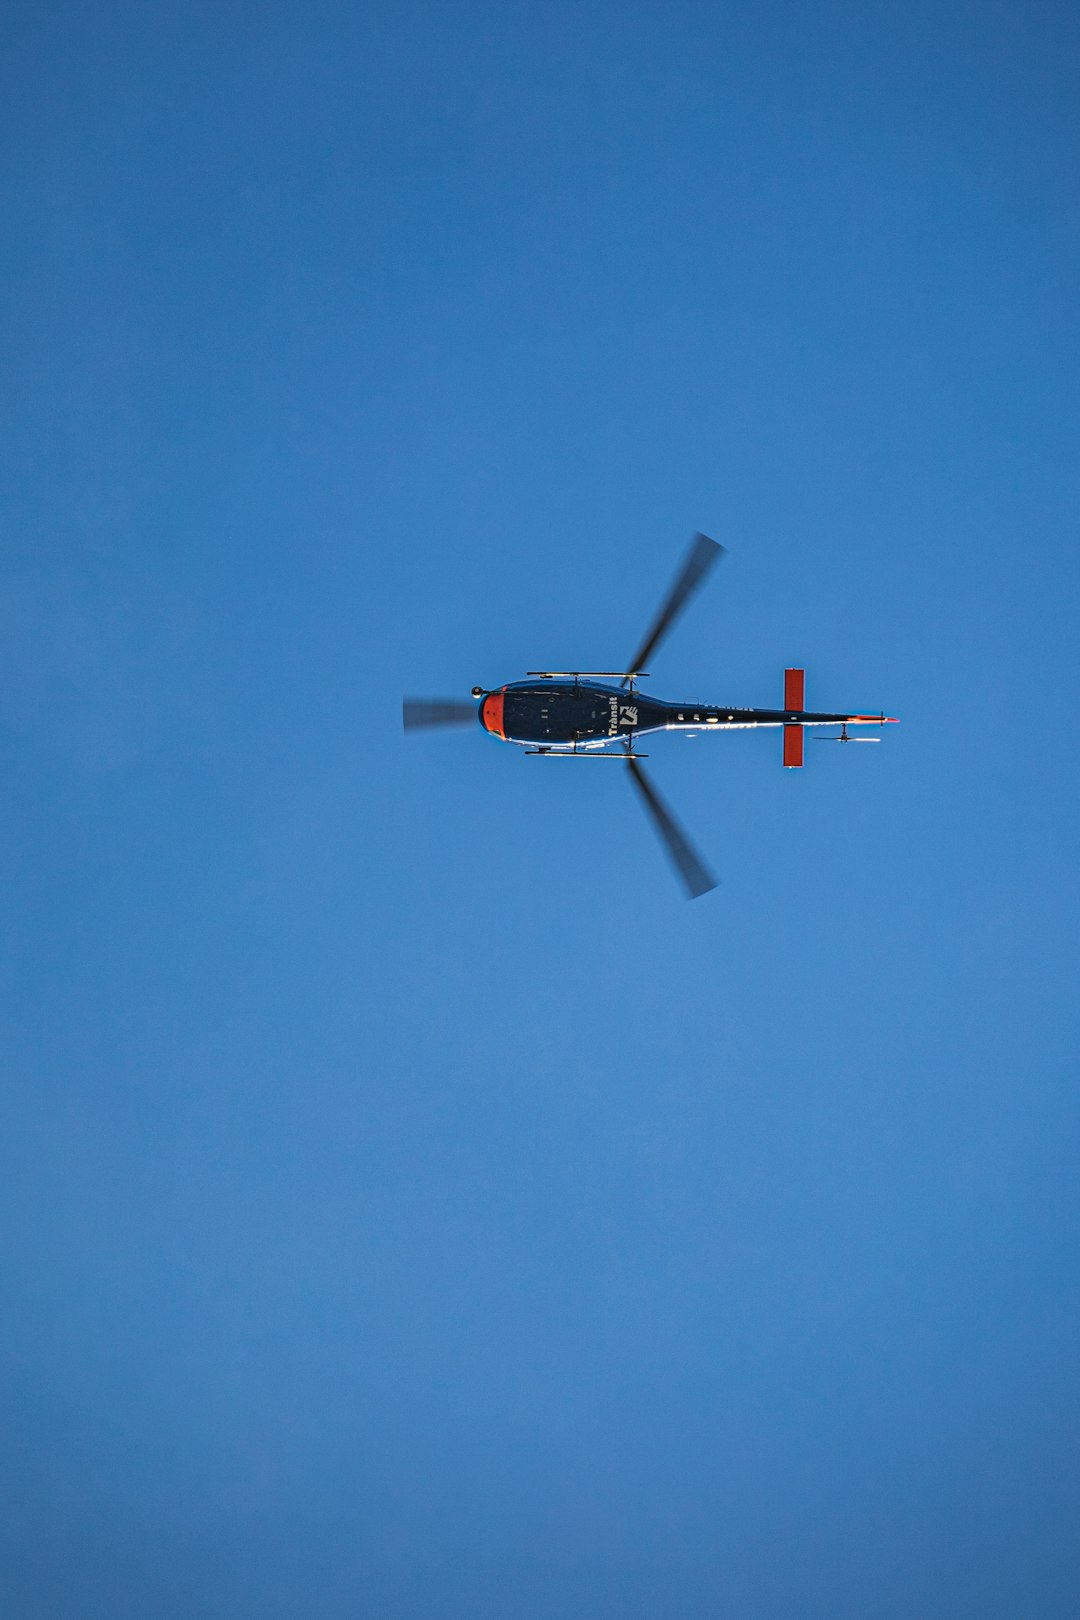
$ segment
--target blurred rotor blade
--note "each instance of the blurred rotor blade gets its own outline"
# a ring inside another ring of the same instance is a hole
[[[627,668],[631,673],[646,668],[652,653],[670,629],[704,579],[709,570],[724,551],[724,547],[701,533],[695,535],[684,563],[638,652]]]
[[[666,847],[691,898],[696,898],[715,888],[718,882],[700,858],[676,820],[656,791],[635,757],[629,757],[627,761],[632,782],[640,795],[644,806]]]
[[[477,704],[454,699],[426,698],[404,698],[403,703],[403,724],[406,731],[417,729],[447,726],[462,726],[476,722]]]

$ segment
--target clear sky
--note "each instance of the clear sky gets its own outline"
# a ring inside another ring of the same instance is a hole
[[[0,23],[0,518],[0,870],[3,876],[0,1609],[14,1620],[908,1620],[1074,1620],[1080,1609],[1080,1239],[1078,1041],[1080,28],[1074,6],[945,0],[691,3],[9,4]],[[808,748],[805,771],[783,771],[777,733],[657,741],[649,767],[724,884],[687,905],[620,770],[524,759],[479,732],[402,737],[401,693],[461,695],[541,667],[621,667],[697,528],[729,551],[652,668],[658,696],[778,704],[785,664],[806,666],[808,706],[899,714],[879,748]]]

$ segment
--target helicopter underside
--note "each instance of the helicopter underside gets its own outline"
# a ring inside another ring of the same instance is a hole
[[[557,749],[594,749],[621,742],[630,745],[644,735],[667,729],[696,734],[708,730],[753,729],[767,727],[879,723],[879,717],[816,713],[799,710],[759,710],[686,702],[669,702],[641,695],[640,691],[585,681],[563,682],[549,680],[538,684],[517,682],[485,695],[478,714],[483,728],[501,740],[527,746]]]
[[[785,668],[782,709],[748,709],[693,702],[669,702],[643,695],[638,688],[653,655],[724,550],[707,535],[697,533],[668,592],[632,659],[619,669],[547,669],[526,671],[528,679],[493,689],[472,687],[472,704],[457,698],[405,698],[402,711],[405,730],[474,724],[477,718],[486,732],[531,754],[555,758],[606,758],[622,762],[624,775],[639,799],[691,899],[713,890],[716,880],[641,765],[635,744],[641,737],[661,731],[680,731],[688,735],[739,729],[773,728],[782,732],[782,763],[785,768],[803,766],[805,728],[839,726],[839,736],[819,739],[838,743],[876,741],[875,737],[849,736],[848,726],[883,726],[891,721],[884,715],[806,712],[803,668]]]

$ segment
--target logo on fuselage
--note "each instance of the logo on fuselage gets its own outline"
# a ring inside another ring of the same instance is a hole
[[[609,699],[610,717],[609,722],[608,735],[613,736],[617,735],[620,725],[626,728],[635,728],[638,724],[638,709],[636,705],[620,705],[617,695],[612,695]]]

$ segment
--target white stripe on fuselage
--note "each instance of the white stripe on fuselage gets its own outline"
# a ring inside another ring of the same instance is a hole
[[[625,745],[628,741],[632,743],[638,738],[653,735],[662,730],[680,732],[695,736],[711,732],[745,729],[780,729],[787,725],[831,727],[841,724],[880,724],[876,717],[871,720],[846,720],[759,721],[733,722],[711,719],[689,722],[672,721],[660,726],[621,729],[603,736],[571,742],[548,742],[538,739],[521,739],[507,736],[507,741],[526,748],[540,746],[546,751],[572,753],[607,749],[612,743]]]

